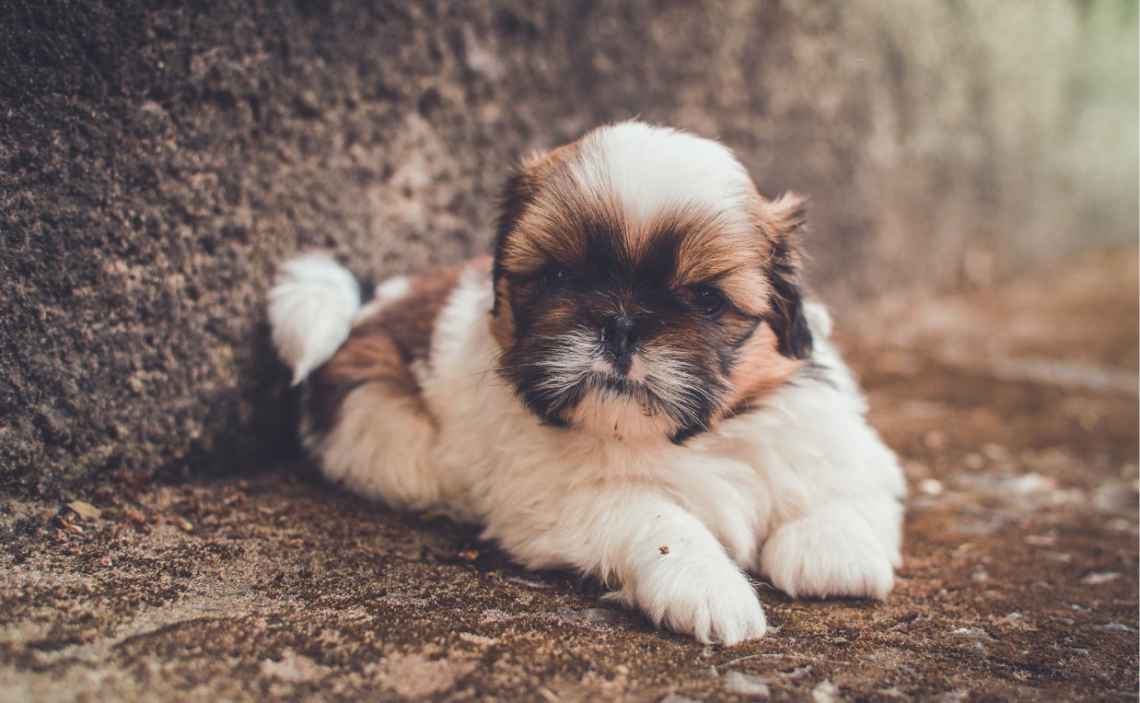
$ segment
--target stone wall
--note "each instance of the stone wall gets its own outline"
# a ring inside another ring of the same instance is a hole
[[[812,281],[842,311],[896,290],[983,284],[1029,259],[1135,238],[1135,17],[1129,3],[1035,4],[1000,11],[981,2],[912,4],[776,2],[425,2],[8,0],[0,9],[0,361],[0,485],[10,492],[55,494],[94,477],[243,471],[293,451],[283,376],[268,353],[262,300],[276,262],[300,249],[323,246],[350,257],[359,271],[380,275],[459,260],[487,249],[496,190],[511,160],[524,151],[564,142],[599,123],[636,115],[718,137],[737,150],[766,193],[796,188],[812,198]],[[1124,49],[1107,53],[1088,37],[1107,35]],[[1037,28],[1029,39],[1011,40],[1026,25]]]

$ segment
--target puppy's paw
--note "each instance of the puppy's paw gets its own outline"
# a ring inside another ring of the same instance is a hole
[[[730,646],[744,641],[763,637],[766,632],[766,618],[755,591],[746,576],[730,562],[671,563],[666,558],[640,579],[632,599],[655,624],[691,636],[704,643],[719,643]]]
[[[884,547],[866,522],[857,514],[843,507],[814,512],[779,527],[764,545],[761,557],[761,569],[776,587],[793,597],[854,597],[884,600],[894,586],[893,561],[898,558]]]

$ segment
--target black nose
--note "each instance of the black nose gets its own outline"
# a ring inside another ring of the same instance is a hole
[[[606,351],[612,356],[618,372],[624,375],[629,371],[631,365],[633,352],[636,341],[633,320],[625,315],[619,315],[606,319],[602,329],[603,341]]]

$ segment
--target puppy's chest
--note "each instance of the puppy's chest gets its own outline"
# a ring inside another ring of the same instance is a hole
[[[567,431],[528,426],[528,417],[498,417],[505,425],[473,431],[471,424],[481,424],[471,416],[464,418],[461,430],[440,434],[449,471],[462,485],[460,500],[473,500],[481,514],[513,509],[522,503],[545,507],[554,512],[565,496],[586,491],[652,492],[669,496],[719,533],[724,525],[737,541],[749,539],[743,532],[754,532],[755,525],[767,522],[768,500],[765,479],[759,468],[737,455],[675,446],[646,448],[599,442],[591,437],[577,444]],[[510,428],[510,419],[520,420],[520,427]]]

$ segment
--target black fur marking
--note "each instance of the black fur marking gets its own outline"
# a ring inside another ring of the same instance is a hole
[[[803,367],[802,366],[788,383],[794,385],[801,384],[805,382],[814,382],[823,384],[837,391],[840,389],[835,379],[831,377],[832,371],[831,367],[813,360],[809,360]]]
[[[619,245],[621,234],[612,223],[593,217],[587,217],[580,224],[580,230],[587,243],[585,261],[577,263],[588,266],[588,270],[580,270],[583,282],[616,284],[629,279],[631,264],[629,258]]]
[[[677,261],[685,233],[681,227],[676,225],[667,225],[651,235],[651,243],[640,259],[633,274],[638,282],[660,289],[668,288],[676,271]]]
[[[707,427],[702,425],[690,425],[675,432],[670,438],[673,443],[679,446],[683,446],[688,440],[697,435],[707,431]]]
[[[786,240],[779,240],[774,248],[772,262],[768,272],[768,277],[774,291],[773,310],[767,319],[777,337],[777,350],[783,356],[795,359],[805,359],[811,355],[813,340],[803,309],[802,293],[798,284],[798,270],[791,260],[789,245]]]
[[[346,398],[351,392],[365,383],[365,380],[348,383],[330,383],[319,370],[306,379],[302,386],[301,400],[312,431],[324,435],[332,431],[338,422],[340,410]]]
[[[570,427],[570,423],[562,418],[557,416],[551,416],[549,417],[540,417],[541,424],[559,429],[565,429]]]
[[[375,277],[371,274],[367,274],[362,276],[355,276],[360,294],[360,299],[362,304],[366,304],[373,299],[377,285]]]
[[[722,420],[726,420],[748,414],[757,410],[761,407],[753,402],[744,402],[734,407],[724,414]]]

